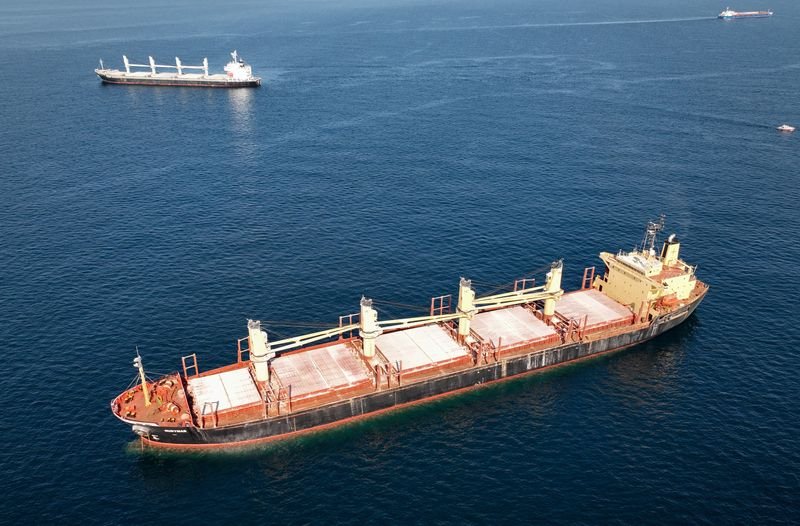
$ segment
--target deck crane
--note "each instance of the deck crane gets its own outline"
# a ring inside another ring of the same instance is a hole
[[[378,320],[377,312],[372,305],[372,300],[362,297],[358,323],[343,324],[334,328],[269,342],[266,333],[260,330],[260,323],[250,320],[249,327],[257,327],[258,334],[253,337],[251,328],[250,347],[250,354],[263,364],[263,357],[273,358],[283,352],[347,333],[358,330],[365,358],[372,358],[375,354],[375,341],[379,335],[386,331],[411,328],[436,323],[458,320],[458,332],[460,340],[469,335],[471,321],[477,313],[498,308],[532,303],[540,301],[544,302],[543,315],[548,324],[554,313],[556,303],[564,293],[561,284],[563,264],[561,260],[551,263],[545,285],[525,287],[515,291],[476,297],[470,280],[462,278],[459,285],[458,308],[452,313],[396,319]],[[268,380],[268,372],[259,376],[260,381]]]

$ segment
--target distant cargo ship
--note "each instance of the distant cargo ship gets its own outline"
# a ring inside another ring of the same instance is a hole
[[[754,11],[738,12],[731,9],[728,7],[718,15],[718,18],[727,20],[745,18],[761,18],[773,16],[773,12],[769,10],[765,11]]]
[[[664,242],[659,254],[654,248],[656,235],[663,227],[663,219],[649,223],[641,246],[630,252],[600,253],[606,271],[596,277],[594,266],[584,270],[581,290],[566,292],[561,288],[562,261],[550,264],[544,285],[537,286],[530,277],[516,280],[507,292],[476,297],[470,280],[461,278],[456,307],[448,295],[432,298],[428,316],[380,320],[371,300],[362,297],[359,313],[342,316],[331,329],[271,342],[257,320],[248,321],[248,336],[238,341],[235,361],[230,365],[201,372],[194,352],[184,357],[182,371],[149,380],[138,356],[134,360],[140,382],[111,400],[111,411],[148,445],[183,448],[231,446],[273,439],[322,428],[503,379],[602,354],[644,342],[684,322],[702,301],[709,287],[695,277],[695,268],[679,258],[680,243],[673,233]]]
[[[166,86],[201,87],[227,88],[256,87],[261,85],[261,78],[253,76],[251,66],[245,63],[235,50],[231,54],[232,59],[224,68],[224,74],[208,74],[208,59],[204,57],[202,66],[190,66],[182,64],[179,58],[175,57],[175,65],[166,65],[156,64],[154,58],[150,55],[148,64],[138,64],[130,63],[127,57],[123,55],[124,71],[113,69],[105,69],[101,59],[100,67],[94,71],[104,83],[116,84]],[[175,69],[175,72],[159,72],[158,68]],[[199,70],[203,73],[186,73],[185,70]],[[132,68],[147,68],[147,71],[132,71]]]

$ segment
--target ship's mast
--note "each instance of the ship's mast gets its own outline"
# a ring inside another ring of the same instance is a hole
[[[137,356],[133,361],[133,366],[138,369],[142,386],[145,403],[145,406],[149,406],[151,405],[149,393],[142,361],[138,351],[138,346],[136,349]]]
[[[649,221],[646,228],[641,247],[641,251],[645,253],[651,254],[653,253],[657,234],[664,228],[665,222],[665,214],[660,214],[658,221]]]

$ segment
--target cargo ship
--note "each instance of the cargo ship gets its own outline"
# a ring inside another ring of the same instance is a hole
[[[728,20],[746,18],[763,18],[772,16],[773,14],[772,10],[762,11],[754,11],[738,12],[731,9],[728,7],[718,15],[718,18]]]
[[[150,55],[148,64],[136,64],[129,61],[127,56],[123,55],[124,71],[105,68],[101,59],[99,68],[94,70],[103,83],[116,84],[159,86],[230,88],[256,87],[261,85],[261,78],[253,76],[252,67],[243,60],[235,49],[231,54],[232,59],[224,68],[224,73],[216,74],[209,74],[208,58],[204,58],[202,65],[196,66],[186,65],[176,56],[174,65],[157,64],[154,58]],[[158,68],[176,70],[161,73]],[[137,71],[131,68],[147,68]],[[198,70],[202,72],[196,73],[186,72]]]
[[[144,447],[199,448],[242,446],[319,430],[416,403],[633,346],[650,339],[686,321],[704,298],[709,287],[695,277],[696,268],[679,259],[680,242],[673,233],[656,252],[656,237],[663,227],[663,218],[648,223],[642,243],[630,252],[600,253],[604,266],[602,274],[593,267],[584,268],[581,288],[567,293],[561,288],[563,261],[551,263],[542,286],[532,277],[517,279],[503,292],[477,297],[470,279],[461,278],[455,303],[451,295],[433,297],[425,316],[380,320],[373,300],[362,297],[359,312],[340,317],[338,323],[322,331],[271,341],[258,320],[247,320],[248,335],[237,340],[232,364],[202,372],[196,352],[182,357],[182,369],[158,378],[148,378],[138,353],[133,363],[139,372],[129,388],[110,401],[113,414],[132,428]]]

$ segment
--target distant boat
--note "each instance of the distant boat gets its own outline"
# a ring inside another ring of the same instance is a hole
[[[787,124],[782,124],[776,128],[778,131],[792,133],[790,132],[794,132],[796,128]]]
[[[771,10],[765,11],[754,11],[738,12],[733,10],[729,7],[725,7],[727,8],[719,14],[717,18],[728,20],[743,18],[761,18],[773,16],[773,12]]]

